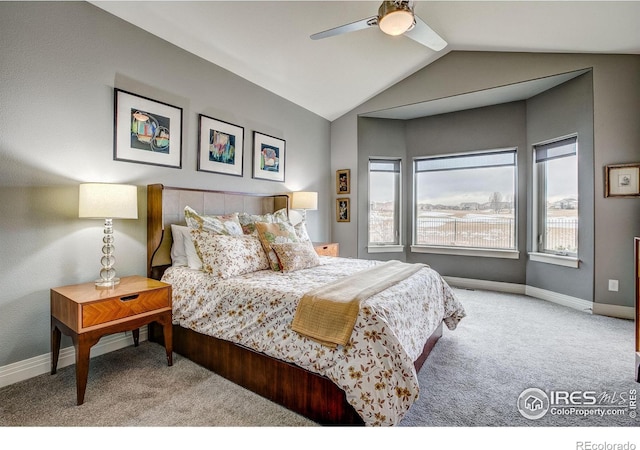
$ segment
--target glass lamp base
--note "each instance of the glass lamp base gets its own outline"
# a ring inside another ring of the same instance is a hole
[[[117,277],[110,280],[99,279],[95,281],[96,288],[97,287],[106,288],[110,288],[120,283],[120,278]]]
[[[116,272],[113,266],[115,263],[115,259],[113,255],[114,248],[113,244],[114,240],[113,235],[112,219],[109,218],[105,219],[103,242],[103,246],[102,249],[103,255],[101,259],[102,268],[100,271],[100,278],[95,281],[95,286],[101,288],[112,288],[120,282],[120,278],[116,277]]]

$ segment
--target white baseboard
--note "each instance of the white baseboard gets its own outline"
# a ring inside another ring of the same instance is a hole
[[[590,313],[592,312],[592,302],[574,297],[530,286],[514,283],[509,283],[453,277],[443,277],[451,286],[469,289],[479,289],[525,295],[563,305],[571,308]]]
[[[635,308],[633,307],[598,303],[535,287],[513,283],[509,283],[453,277],[442,277],[453,287],[457,287],[467,289],[474,289],[487,290],[517,294],[521,294],[555,303],[581,311],[594,314],[618,318],[634,320],[635,316]]]
[[[444,278],[450,286],[468,289],[477,289],[525,295],[525,286],[520,284],[473,279],[453,277],[444,276]]]
[[[633,320],[635,319],[635,308],[626,306],[615,305],[599,303],[593,303],[593,313],[596,314],[619,318]]]
[[[45,354],[14,363],[0,368],[0,388],[37,376],[51,372],[51,353]],[[133,345],[133,339],[131,331],[123,333],[119,333],[103,337],[98,343],[91,348],[91,358]],[[75,348],[72,346],[61,349],[60,352],[57,367],[58,369],[75,364]],[[148,335],[146,326],[140,328],[139,341],[147,340]]]
[[[525,294],[532,297],[548,301],[572,308],[581,311],[589,313],[593,313],[593,302],[570,296],[543,289],[530,286],[526,286]]]

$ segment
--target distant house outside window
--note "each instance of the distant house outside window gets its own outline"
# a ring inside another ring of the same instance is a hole
[[[370,249],[374,247],[395,246],[401,245],[401,168],[401,159],[371,158],[369,162],[369,199],[368,222],[368,244]]]
[[[546,143],[534,145],[534,181],[535,195],[534,200],[536,212],[534,249],[538,252],[562,256],[576,257],[578,253],[578,179],[577,136],[572,136]]]
[[[414,158],[414,201],[413,246],[419,252],[421,247],[428,247],[503,250],[516,250],[516,148],[505,149],[431,157]]]

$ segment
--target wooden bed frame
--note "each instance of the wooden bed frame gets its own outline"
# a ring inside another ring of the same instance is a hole
[[[364,425],[362,419],[347,401],[344,392],[329,379],[296,366],[239,345],[173,325],[173,348],[175,352],[235,383],[320,424],[327,425]],[[160,279],[165,269],[171,265],[170,253],[171,245],[170,224],[184,224],[184,206],[188,205],[204,214],[220,214],[243,211],[253,214],[262,214],[288,207],[289,199],[287,195],[261,195],[167,187],[160,184],[154,184],[147,187],[147,270],[149,278]],[[429,353],[442,334],[442,323],[426,342],[422,355],[414,363],[417,371],[421,368]],[[162,328],[151,324],[149,328],[149,340],[163,345]]]

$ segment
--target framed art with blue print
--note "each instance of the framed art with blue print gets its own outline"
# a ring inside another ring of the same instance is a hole
[[[199,117],[199,132],[198,161],[197,170],[199,171],[219,173],[228,175],[243,176],[244,142],[244,128],[230,123],[219,120],[200,114]]]
[[[115,88],[114,93],[114,160],[148,164],[176,168],[182,168],[182,118],[183,112],[181,108]]]
[[[267,180],[284,182],[285,178],[285,150],[286,142],[284,140],[255,131],[254,130],[253,171],[253,178]]]

